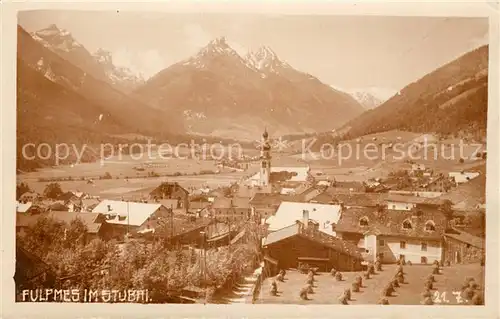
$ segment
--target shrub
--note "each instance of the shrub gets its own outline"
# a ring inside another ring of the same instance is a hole
[[[422,304],[425,305],[432,305],[434,304],[431,297],[427,297],[423,300]]]
[[[481,293],[476,292],[472,298],[471,303],[474,305],[483,305],[484,303],[483,297]]]
[[[479,287],[479,286],[474,280],[470,280],[472,281],[469,281],[469,288],[474,289],[478,289]]]
[[[336,269],[334,268],[332,268],[330,272],[331,275],[334,276],[336,275]]]
[[[314,293],[314,292],[313,288],[311,284],[309,284],[305,287],[307,287],[307,293],[310,294]]]
[[[395,277],[392,282],[393,287],[400,287],[400,285],[397,279]]]
[[[360,287],[362,287],[362,277],[358,275],[355,279],[359,286]]]
[[[371,274],[375,274],[375,268],[373,264],[370,264],[368,268],[368,272]]]
[[[382,294],[384,297],[388,297],[392,295],[393,289],[392,285],[388,285],[386,286],[385,286],[382,292]]]
[[[383,305],[389,305],[389,302],[387,298],[381,298],[378,302],[378,304]]]
[[[353,282],[352,285],[352,292],[358,292],[360,291],[360,287],[358,282]]]
[[[431,290],[426,289],[421,295],[423,300],[428,297],[430,297],[428,298],[432,297],[432,295],[430,291]]]
[[[401,274],[397,276],[397,279],[399,283],[405,283],[404,275]]]
[[[338,299],[339,303],[343,305],[348,305],[348,302],[347,298],[343,293]]]
[[[473,297],[475,292],[474,289],[470,288],[466,288],[463,292],[463,298],[467,300],[471,300]]]
[[[426,281],[424,285],[425,289],[432,290],[433,288],[433,283],[429,281]]]
[[[351,290],[348,288],[347,287],[344,291],[344,294],[347,300],[351,300]]]
[[[307,293],[308,289],[307,285],[306,287],[303,287],[300,291],[300,298],[304,300],[308,300]]]
[[[397,268],[397,273],[401,273],[404,274],[404,270],[402,265],[399,265]]]
[[[433,269],[432,274],[436,274],[434,275],[440,274],[439,267],[439,265],[435,265],[435,267]]]
[[[338,271],[335,275],[336,280],[338,281],[342,281],[342,274],[339,272]]]

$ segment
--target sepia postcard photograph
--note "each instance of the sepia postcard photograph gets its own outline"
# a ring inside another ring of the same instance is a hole
[[[12,79],[2,70],[3,85],[12,88],[8,120],[13,130],[2,139],[12,152],[2,151],[3,225],[5,252],[12,252],[12,271],[4,274],[12,284],[1,294],[18,308],[25,304],[139,304],[146,308],[155,305],[178,304],[232,306],[299,305],[416,306],[415,311],[454,306],[456,316],[493,306],[498,295],[498,38],[492,48],[492,31],[497,37],[497,20],[484,16],[364,14],[258,12],[174,12],[128,6],[85,9],[43,8],[17,10],[11,28]],[[499,13],[493,4],[486,12]],[[2,264],[11,256],[3,253]]]

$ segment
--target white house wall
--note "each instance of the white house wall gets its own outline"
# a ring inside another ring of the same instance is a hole
[[[400,255],[404,255],[406,261],[410,261],[414,264],[421,264],[421,257],[426,257],[427,261],[429,264],[436,260],[440,261],[442,258],[442,250],[443,250],[441,241],[418,239],[410,239],[402,237],[392,237],[378,236],[377,241],[377,253],[383,253],[382,263],[393,263],[397,261]],[[427,251],[421,251],[421,243],[427,243]],[[401,241],[406,241],[406,249],[400,248]],[[384,240],[384,246],[379,246],[380,240]]]
[[[388,202],[387,205],[387,209],[390,210],[397,210],[410,211],[417,205],[409,203],[393,202]]]

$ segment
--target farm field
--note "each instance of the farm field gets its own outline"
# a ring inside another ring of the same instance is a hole
[[[263,283],[259,298],[255,303],[266,304],[338,304],[338,298],[346,288],[350,288],[356,276],[362,274],[361,272],[343,272],[343,281],[338,282],[328,273],[321,273],[315,277],[316,281],[313,294],[307,295],[311,300],[302,300],[299,296],[300,289],[305,286],[306,276],[294,270],[289,270],[285,276],[286,282],[278,282],[278,296],[270,296],[269,289],[272,278],[267,278]],[[432,294],[438,292],[441,300],[444,292],[448,302],[440,302],[444,305],[451,305],[466,304],[464,299],[459,302],[453,292],[459,291],[466,277],[473,277],[479,285],[483,286],[484,269],[478,264],[469,264],[467,265],[454,265],[442,268],[442,274],[435,276],[436,280]],[[424,290],[425,279],[432,271],[432,265],[415,265],[411,266],[405,265],[404,269],[406,283],[402,284],[391,297],[387,297],[390,304],[409,305],[419,305],[421,301],[421,294]],[[384,287],[394,275],[396,271],[396,265],[383,265],[383,270],[374,275],[369,279],[363,279],[363,287],[358,293],[352,293],[352,300],[348,302],[353,305],[376,304],[380,299],[381,293]]]

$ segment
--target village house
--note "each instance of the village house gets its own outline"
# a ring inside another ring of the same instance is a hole
[[[43,211],[43,210],[40,206],[32,204],[34,203],[32,202],[16,202],[16,212],[18,213],[22,213],[26,215],[37,214]]]
[[[297,268],[301,264],[306,264],[313,267],[318,267],[320,271],[328,272],[333,268],[342,271],[357,271],[361,270],[363,259],[359,249],[353,244],[335,237],[327,234],[319,230],[319,223],[313,220],[308,219],[307,212],[304,216],[292,224],[268,234],[262,241],[265,265],[271,275],[275,275],[279,269]]]
[[[296,201],[301,196],[290,196],[284,195],[277,193],[257,193],[250,199],[249,203],[251,207],[251,215],[255,217],[258,222],[262,219],[266,219],[271,216],[275,214],[278,208],[283,201]]]
[[[139,233],[154,233],[154,232],[159,220],[168,218],[172,214],[171,210],[160,204],[156,203],[143,203],[107,200],[102,200],[93,210],[94,213],[100,213],[106,215],[106,223],[110,225],[111,236],[114,238],[119,238],[126,235],[128,233],[132,235]]]
[[[481,238],[455,228],[453,228],[446,233],[444,238],[445,248],[445,260],[455,264],[460,264],[484,262],[485,254],[485,240]]]
[[[410,261],[415,264],[425,264],[443,260],[444,254],[443,237],[448,224],[446,216],[442,213],[426,209],[420,209],[389,210],[369,208],[350,208],[343,212],[335,228],[336,233],[343,239],[351,242],[364,249],[368,259],[374,262],[378,255],[384,263],[394,263],[399,260]]]
[[[82,206],[81,207],[81,211],[86,211],[90,212],[91,211],[99,204],[100,200],[96,198],[83,198],[81,202]]]
[[[319,224],[318,230],[332,236],[335,236],[334,228],[341,214],[341,206],[339,205],[320,204],[297,202],[282,202],[274,215],[269,217],[265,222],[267,225],[268,232],[272,232],[289,226],[295,224],[297,220],[302,220],[304,215],[307,216],[307,220],[312,220]]]
[[[105,218],[104,215],[97,213],[86,213],[62,211],[51,211],[36,215],[32,215],[16,214],[16,233],[22,237],[26,232],[27,228],[33,227],[40,218],[44,217],[53,219],[57,221],[65,223],[69,226],[72,221],[78,219],[87,227],[87,235],[84,241],[89,242],[95,238],[99,238],[106,239],[106,226],[102,227],[105,222]]]
[[[388,197],[386,193],[354,193],[356,192],[348,193],[335,193],[330,191],[326,191],[313,198],[308,202],[313,203],[318,203],[325,204],[340,205],[345,208],[356,207],[376,207],[380,205],[384,205],[387,197]]]
[[[26,192],[21,195],[18,200],[21,203],[37,203],[37,202],[42,200],[43,198],[39,193],[33,192],[29,191],[31,192]]]
[[[189,212],[197,214],[201,214],[201,212],[206,210],[212,203],[213,202],[209,200],[208,196],[201,195],[197,195],[195,196],[191,196],[189,199]]]
[[[447,178],[443,175],[437,175],[439,176],[431,177],[427,177],[425,176],[422,178],[423,180],[416,188],[417,191],[436,192],[443,193],[447,192],[451,189],[452,185],[452,183],[449,178]]]
[[[29,289],[35,289],[41,286],[44,287],[54,287],[57,279],[56,274],[51,268],[51,267],[44,262],[38,257],[33,254],[22,247],[20,243],[16,241],[16,254],[15,258],[16,262],[14,278],[16,289],[16,301],[23,301],[22,294],[22,290]]]
[[[250,219],[251,215],[251,207],[249,202],[249,198],[234,197],[234,198],[221,197],[217,197],[213,203],[208,209],[210,216],[215,219],[219,221],[225,221],[246,220]]]
[[[445,201],[439,198],[431,198],[412,196],[408,196],[396,194],[389,194],[386,200],[386,207],[388,210],[403,211],[410,211],[416,208],[425,206],[433,209],[438,212],[440,206],[443,205]]]
[[[469,182],[471,180],[479,176],[481,174],[478,172],[467,172],[461,171],[463,172],[449,172],[448,174],[449,178],[453,180],[457,185]]]
[[[186,212],[189,210],[189,192],[184,188],[176,182],[163,182],[156,188],[150,192],[149,196],[151,200],[160,203],[164,200],[170,200],[163,205],[169,205],[165,207],[176,209],[181,209]]]
[[[147,236],[154,235],[156,238],[161,239],[170,246],[179,248],[186,245],[193,245],[198,247],[202,246],[204,240],[202,233],[210,235],[212,228],[210,226],[215,223],[214,220],[207,218],[199,218],[191,219],[184,216],[175,216],[170,214],[167,218],[163,217],[156,220],[156,227],[154,231],[143,230],[138,232],[138,236]]]
[[[396,195],[411,196],[429,198],[436,198],[442,196],[443,194],[442,192],[428,191],[408,191],[396,190],[392,190],[387,193],[389,194]]]

